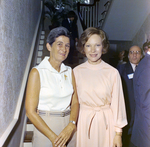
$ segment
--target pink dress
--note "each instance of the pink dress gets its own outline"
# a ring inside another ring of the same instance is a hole
[[[103,61],[96,65],[89,64],[87,60],[86,62],[74,68],[74,72],[76,81],[78,97],[80,105],[80,110],[78,122],[77,127],[77,147],[113,147],[113,140],[116,132],[122,132],[122,129],[127,123],[125,107],[121,81],[120,76],[117,70],[108,64]]]

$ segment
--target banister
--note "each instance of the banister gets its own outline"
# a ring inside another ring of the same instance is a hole
[[[103,5],[105,6],[109,4],[111,2],[109,0]]]
[[[102,28],[103,25],[107,14],[108,12],[111,1],[112,0],[93,0],[95,1],[91,4],[85,4],[78,2],[77,5],[78,14],[82,25],[84,31],[87,27],[93,27]]]
[[[87,27],[83,21],[83,19],[80,12],[80,2],[78,2],[77,5],[77,10],[80,21],[83,29],[84,31]]]

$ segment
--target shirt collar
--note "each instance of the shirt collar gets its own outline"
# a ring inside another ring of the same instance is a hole
[[[70,19],[68,17],[68,21],[70,24]]]
[[[149,51],[146,53],[150,55],[150,51]]]
[[[136,64],[134,64],[130,62],[130,63],[132,67],[132,68],[134,72],[136,68]]]
[[[62,63],[61,62],[60,72],[59,72],[53,68],[49,61],[47,60],[51,57],[46,56],[39,65],[39,68],[44,69],[50,70],[52,72],[57,73],[61,73],[67,70],[67,67]]]

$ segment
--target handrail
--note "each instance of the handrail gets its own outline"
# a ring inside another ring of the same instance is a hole
[[[110,6],[111,0],[94,0],[93,4],[85,4],[78,2],[77,5],[78,14],[82,25],[84,31],[87,27],[93,27],[102,28],[106,17],[106,15],[108,12]]]
[[[83,31],[84,30],[87,28],[82,18],[80,11],[80,2],[77,3],[77,8],[78,16],[80,20],[82,27]]]
[[[94,0],[93,4],[86,4],[78,2],[77,5],[78,15],[80,19],[83,30],[85,30],[87,27],[83,20],[83,19],[80,12],[80,7],[82,6],[91,7],[89,6],[93,6],[97,3],[95,2],[100,0]]]

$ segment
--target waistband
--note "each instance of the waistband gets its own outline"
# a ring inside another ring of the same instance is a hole
[[[91,110],[91,112],[88,117],[87,124],[88,124],[88,128],[87,133],[89,139],[90,137],[90,131],[93,120],[93,119],[97,113],[101,113],[103,116],[103,121],[105,125],[106,131],[108,127],[108,124],[104,111],[110,109],[110,105],[98,106],[93,107],[82,104],[80,106],[81,109],[87,109]]]
[[[95,111],[99,111],[103,110],[111,108],[110,107],[110,105],[98,106],[90,106],[83,104],[82,105],[81,103],[80,108],[86,109],[90,109]]]
[[[64,117],[70,114],[70,108],[69,110],[61,111],[56,112],[58,111],[47,111],[41,110],[37,110],[37,114],[45,116],[53,116],[60,117]]]

